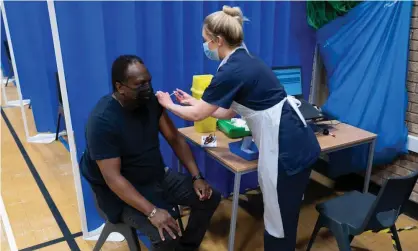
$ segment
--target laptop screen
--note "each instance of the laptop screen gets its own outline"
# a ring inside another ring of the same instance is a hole
[[[303,95],[302,94],[302,84],[301,71],[301,67],[281,67],[279,68],[273,68],[273,71],[276,76],[284,87],[285,90],[288,95],[297,96]]]

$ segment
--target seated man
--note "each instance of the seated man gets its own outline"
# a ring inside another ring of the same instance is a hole
[[[152,90],[150,74],[141,59],[135,56],[125,55],[116,59],[112,66],[112,76],[113,94],[101,98],[89,116],[86,128],[87,147],[80,164],[82,174],[89,182],[96,196],[98,204],[110,222],[115,223],[122,221],[130,225],[149,237],[153,246],[153,250],[197,250],[209,225],[213,214],[220,202],[221,196],[208,185],[200,174],[190,149],[184,138],[180,135],[167,114],[159,104]],[[181,161],[191,174],[192,178],[166,168],[159,148],[159,131],[163,135]],[[169,205],[183,205],[191,207],[189,222],[182,237],[177,223],[166,210],[158,208],[158,201],[164,201]]]

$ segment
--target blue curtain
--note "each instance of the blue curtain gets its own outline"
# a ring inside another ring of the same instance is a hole
[[[378,134],[374,160],[374,164],[386,164],[391,162],[396,156],[407,152],[406,146],[408,133],[405,123],[405,115],[407,107],[407,97],[406,86],[410,21],[412,2],[403,1],[393,2],[369,2],[365,1],[353,9],[345,16],[337,19],[318,30],[317,35],[320,51],[327,72],[330,94],[328,99],[323,108],[324,112],[329,114],[341,121]],[[330,157],[333,176],[366,169],[368,147],[359,147],[355,149],[337,152]]]
[[[5,31],[4,23],[2,14],[0,14],[1,22],[1,36],[0,34],[1,40],[1,52],[0,50],[1,58],[1,67],[5,78],[6,77],[13,74],[10,71],[9,65],[7,57],[5,48],[4,43],[5,41],[7,44],[7,39]]]
[[[305,2],[55,2],[64,66],[78,157],[80,157],[85,147],[84,129],[86,120],[90,111],[100,97],[111,92],[111,78],[110,71],[113,60],[121,54],[136,54],[143,59],[153,77],[153,85],[156,90],[173,91],[176,87],[190,92],[193,74],[215,74],[218,64],[205,58],[202,47],[201,27],[205,16],[222,8],[224,4],[241,7],[244,13],[251,21],[245,24],[245,42],[252,53],[261,57],[270,66],[301,65],[303,69],[304,95],[308,97],[315,41],[314,33],[306,23]],[[193,149],[197,161],[210,183],[226,195],[232,191],[233,175],[198,149]],[[83,178],[82,183],[89,230],[97,228],[102,222],[95,210],[89,186]],[[161,138],[161,148],[166,164],[171,167],[176,167],[176,159],[168,144]],[[244,176],[242,189],[258,186],[256,174]],[[177,127],[184,127],[192,124],[172,116]]]
[[[32,105],[33,113],[37,130],[41,132],[56,131],[56,123],[58,103],[55,76],[57,69],[47,6],[46,2],[18,2],[4,1],[14,53],[22,91],[23,97],[31,99]]]

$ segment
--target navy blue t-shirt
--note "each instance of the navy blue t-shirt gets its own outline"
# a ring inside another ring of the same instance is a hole
[[[113,193],[107,185],[96,162],[98,160],[121,157],[121,174],[139,191],[144,187],[152,183],[163,179],[165,173],[164,169],[165,167],[160,150],[159,139],[159,121],[163,110],[155,96],[145,105],[133,111],[126,110],[110,94],[100,99],[100,100],[92,111],[88,119],[86,127],[86,149],[83,154],[80,166],[83,176],[88,180],[92,187],[100,207],[104,212],[108,218],[114,222],[118,220],[120,214],[124,204],[117,195]]]
[[[283,87],[271,69],[261,60],[248,54],[245,49],[239,49],[234,52],[223,66],[221,66],[208,87],[205,91],[202,98],[206,102],[221,107],[225,109],[229,109],[234,101],[252,110],[259,111],[265,110],[274,106],[284,99],[287,95]],[[285,170],[288,175],[296,174],[312,165],[318,158],[321,150],[315,134],[310,127],[305,127],[303,123],[294,110],[286,101],[283,106],[279,134],[280,153],[279,164],[279,168]]]
[[[253,110],[258,111],[264,110],[272,107],[278,103],[287,96],[286,92],[273,72],[266,64],[259,59],[248,54],[246,50],[242,48],[235,51],[224,65],[220,67],[218,71],[205,91],[202,98],[205,102],[227,109],[229,109],[233,101]]]

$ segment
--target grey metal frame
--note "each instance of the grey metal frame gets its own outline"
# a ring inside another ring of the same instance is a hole
[[[234,251],[235,237],[237,216],[239,196],[240,192],[241,176],[245,174],[258,171],[257,169],[244,171],[242,172],[237,172],[230,167],[225,165],[209,154],[210,156],[223,166],[235,174],[234,183],[234,188],[232,196],[232,213],[230,225],[230,231],[228,243],[228,251]],[[338,147],[331,150],[320,152],[326,154],[361,145],[365,144],[369,144],[368,162],[367,165],[365,178],[364,182],[363,193],[368,192],[372,169],[374,153],[376,138],[354,144]],[[178,171],[181,172],[182,170],[182,166],[180,160],[178,160]],[[185,137],[187,141],[188,141],[196,145],[199,145],[194,142]]]

